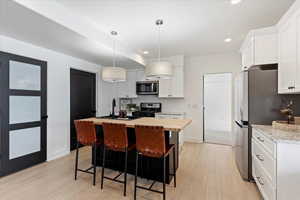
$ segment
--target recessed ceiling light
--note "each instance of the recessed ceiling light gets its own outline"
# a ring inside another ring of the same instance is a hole
[[[223,40],[225,41],[224,42],[228,43],[232,41],[232,39],[231,38],[227,38]]]
[[[242,0],[230,0],[231,4],[234,5],[241,3]]]
[[[143,55],[144,53],[146,55],[150,53],[147,51],[143,51]]]

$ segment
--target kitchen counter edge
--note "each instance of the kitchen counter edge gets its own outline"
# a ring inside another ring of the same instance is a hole
[[[251,128],[255,129],[261,133],[268,138],[277,143],[284,143],[299,144],[300,146],[300,132],[298,131],[289,131],[277,129],[274,128],[270,125],[255,125],[257,124],[251,126],[253,127]]]

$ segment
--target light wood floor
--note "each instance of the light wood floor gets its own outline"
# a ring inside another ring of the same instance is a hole
[[[211,144],[196,144],[186,143],[181,154],[180,167],[177,173],[177,188],[174,188],[172,184],[167,187],[167,200],[259,200],[261,198],[254,184],[242,181],[235,165],[231,147]],[[74,152],[72,154],[54,161],[42,164],[0,179],[0,200],[7,200],[95,200],[120,200],[133,199],[133,192],[134,176],[128,175],[128,192],[127,197],[122,197],[122,186],[123,185],[105,180],[103,190],[100,189],[100,168],[98,169],[97,182],[96,186],[92,186],[92,175],[80,173],[77,182],[73,178]],[[145,200],[151,200],[162,199],[162,195],[150,192],[138,190],[138,199]],[[89,149],[84,149],[81,154],[80,159],[80,166],[87,167],[90,162],[90,153]],[[144,184],[148,184],[146,180],[138,180]],[[106,171],[113,176],[113,171]],[[160,183],[156,187],[161,188]]]

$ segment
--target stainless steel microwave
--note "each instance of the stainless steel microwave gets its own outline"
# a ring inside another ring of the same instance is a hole
[[[159,91],[159,82],[157,81],[138,81],[140,82],[136,82],[136,91],[137,95],[158,95]]]

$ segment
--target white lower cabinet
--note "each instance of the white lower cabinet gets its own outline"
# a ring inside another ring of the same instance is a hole
[[[185,114],[183,113],[156,113],[155,116],[155,118],[166,119],[183,119],[185,118]],[[183,148],[184,138],[184,133],[185,132],[181,131],[178,133],[179,141],[179,152],[181,152]],[[172,135],[172,132],[171,133]]]
[[[266,174],[265,169],[261,166],[259,162],[260,162],[257,158],[253,157],[253,175],[259,189],[262,195],[265,200],[272,200],[276,199],[276,191],[273,185],[268,178]]]
[[[300,181],[300,142],[288,142],[274,141],[267,137],[261,131],[253,128],[252,135],[252,171],[253,177],[264,200],[296,200],[300,199],[300,191],[299,187]]]

